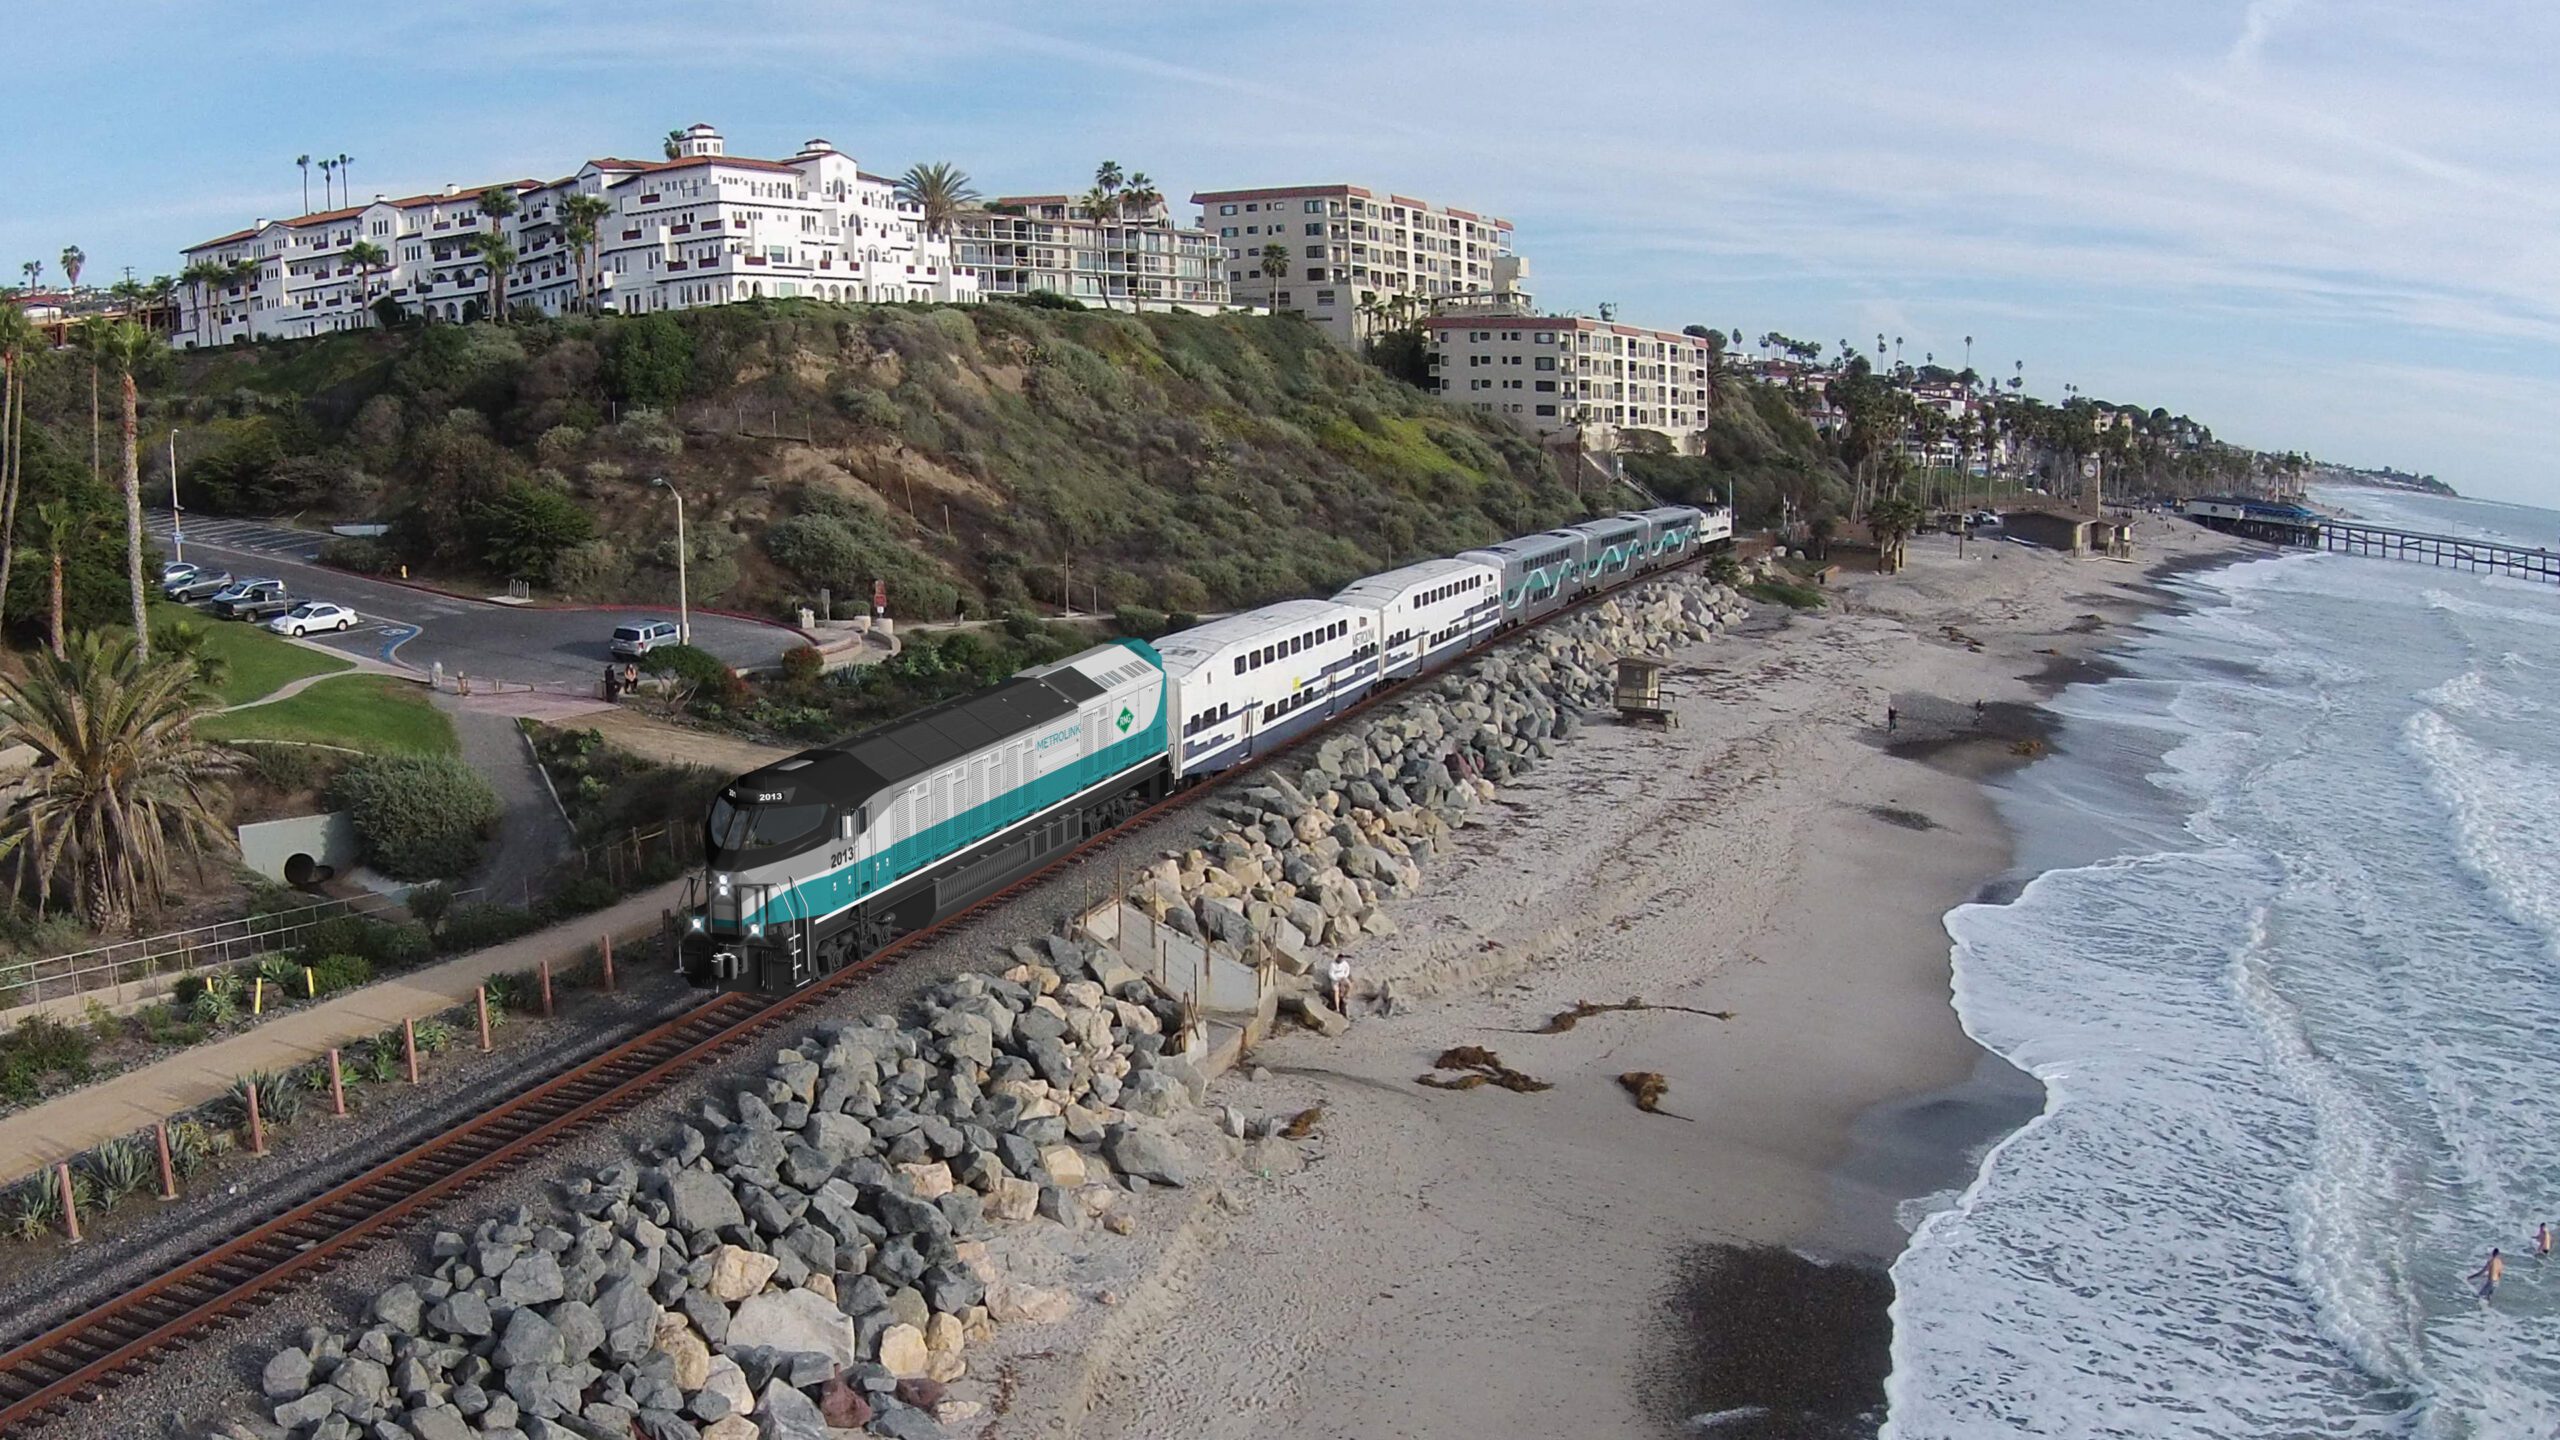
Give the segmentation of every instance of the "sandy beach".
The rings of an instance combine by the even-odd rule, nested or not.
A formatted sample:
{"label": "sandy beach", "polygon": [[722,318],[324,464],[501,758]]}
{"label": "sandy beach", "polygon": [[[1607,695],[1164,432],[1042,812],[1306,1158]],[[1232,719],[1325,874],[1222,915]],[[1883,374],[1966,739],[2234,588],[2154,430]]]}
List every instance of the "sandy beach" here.
{"label": "sandy beach", "polygon": [[[1059,1270],[1109,1302],[1009,1366],[1007,1434],[1481,1437],[1569,1427],[1592,1434],[1675,1433],[1722,1413],[1718,1435],[1857,1433],[1880,1400],[1897,1201],[1964,1182],[1971,1150],[2034,1112],[2036,1087],[1973,1045],[1951,1011],[1945,913],[2003,875],[2009,847],[1978,781],[2039,749],[2041,695],[2150,604],[2149,568],[2228,549],[2223,538],[2155,518],[2130,563],[1923,537],[1902,576],[1845,576],[1824,611],[1766,611],[1742,630],[1675,655],[1664,685],[1683,722],[1668,732],[1597,723],[1466,830],[1394,913],[1402,934],[1365,943],[1355,960],[1362,989],[1393,982],[1398,1012],[1362,1016],[1339,1040],[1292,1032],[1265,1044],[1212,1096],[1255,1114],[1324,1109],[1302,1168],[1254,1151],[1242,1179],[1150,1203],[1182,1214],[1143,1255],[1097,1271],[1066,1255]],[[1552,1089],[1444,1091],[1416,1084],[1442,1049],[1477,1044]],[[1530,1034],[1579,1001],[1667,1007],[1593,1015],[1562,1033]],[[1637,1109],[1617,1077],[1649,1070],[1669,1082],[1656,1115]]]}

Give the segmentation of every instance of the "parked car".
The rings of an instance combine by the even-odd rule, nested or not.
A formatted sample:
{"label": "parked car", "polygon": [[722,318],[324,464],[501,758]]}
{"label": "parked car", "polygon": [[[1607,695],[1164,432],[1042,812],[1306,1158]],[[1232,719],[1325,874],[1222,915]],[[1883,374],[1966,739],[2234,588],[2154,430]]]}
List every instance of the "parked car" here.
{"label": "parked car", "polygon": [[275,633],[297,637],[316,631],[346,631],[360,620],[354,611],[332,602],[304,601],[268,622],[268,628]]}
{"label": "parked car", "polygon": [[176,561],[166,561],[162,566],[160,582],[165,591],[169,586],[180,583],[193,577],[199,572],[200,567],[190,562]]}
{"label": "parked car", "polygon": [[609,654],[619,657],[641,657],[660,647],[679,643],[679,629],[672,621],[654,620],[619,625],[614,629],[609,645]]}
{"label": "parked car", "polygon": [[207,600],[235,585],[235,577],[225,569],[195,568],[192,574],[181,580],[164,583],[164,593],[169,599],[190,603]]}
{"label": "parked car", "polygon": [[224,618],[247,620],[260,620],[289,611],[297,602],[288,593],[282,581],[273,579],[252,579],[235,583],[213,597],[210,606],[213,613]]}

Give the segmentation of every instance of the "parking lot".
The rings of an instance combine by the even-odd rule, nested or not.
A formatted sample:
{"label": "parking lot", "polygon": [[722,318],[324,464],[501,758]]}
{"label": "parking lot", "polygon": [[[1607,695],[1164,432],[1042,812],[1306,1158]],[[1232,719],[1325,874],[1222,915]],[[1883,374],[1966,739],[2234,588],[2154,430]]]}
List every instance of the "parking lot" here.
{"label": "parking lot", "polygon": [[[320,567],[315,560],[328,535],[246,520],[185,516],[184,559],[229,570],[237,577],[281,579],[295,597],[338,602],[357,610],[362,622],[347,632],[311,636],[312,642],[424,671],[441,664],[446,672],[562,688],[585,688],[599,683],[612,628],[630,617],[675,618],[673,606],[550,607],[501,603],[440,593]],[[769,667],[801,638],[787,627],[695,611],[691,621],[694,643],[735,667]],[[151,512],[146,525],[172,558],[179,558],[169,511]]]}

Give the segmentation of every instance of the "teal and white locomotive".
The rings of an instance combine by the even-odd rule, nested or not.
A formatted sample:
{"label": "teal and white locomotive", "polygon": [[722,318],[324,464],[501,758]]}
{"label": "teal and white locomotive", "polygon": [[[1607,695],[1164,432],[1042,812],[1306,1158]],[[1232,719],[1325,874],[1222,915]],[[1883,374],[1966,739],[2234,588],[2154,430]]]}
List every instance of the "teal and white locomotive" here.
{"label": "teal and white locomotive", "polygon": [[1358,581],[1330,600],[1289,600],[1146,642],[1121,639],[739,777],[715,797],[706,828],[706,866],[670,927],[680,968],[697,985],[775,993],[792,991],[993,894],[1184,785],[1255,759],[1329,722],[1379,684],[1440,667],[1496,635],[1585,596],[1684,560],[1732,534],[1728,512],[1669,507],[1600,519]]}

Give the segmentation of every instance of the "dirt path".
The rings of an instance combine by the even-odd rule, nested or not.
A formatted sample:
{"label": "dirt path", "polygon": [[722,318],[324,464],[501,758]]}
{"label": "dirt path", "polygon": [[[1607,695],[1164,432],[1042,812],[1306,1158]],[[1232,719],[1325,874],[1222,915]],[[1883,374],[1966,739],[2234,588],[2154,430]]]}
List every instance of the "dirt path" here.
{"label": "dirt path", "polygon": [[584,715],[565,723],[574,728],[591,728],[601,733],[608,742],[635,755],[663,763],[701,766],[736,775],[789,757],[794,750],[691,729],[665,722],[626,706]]}

